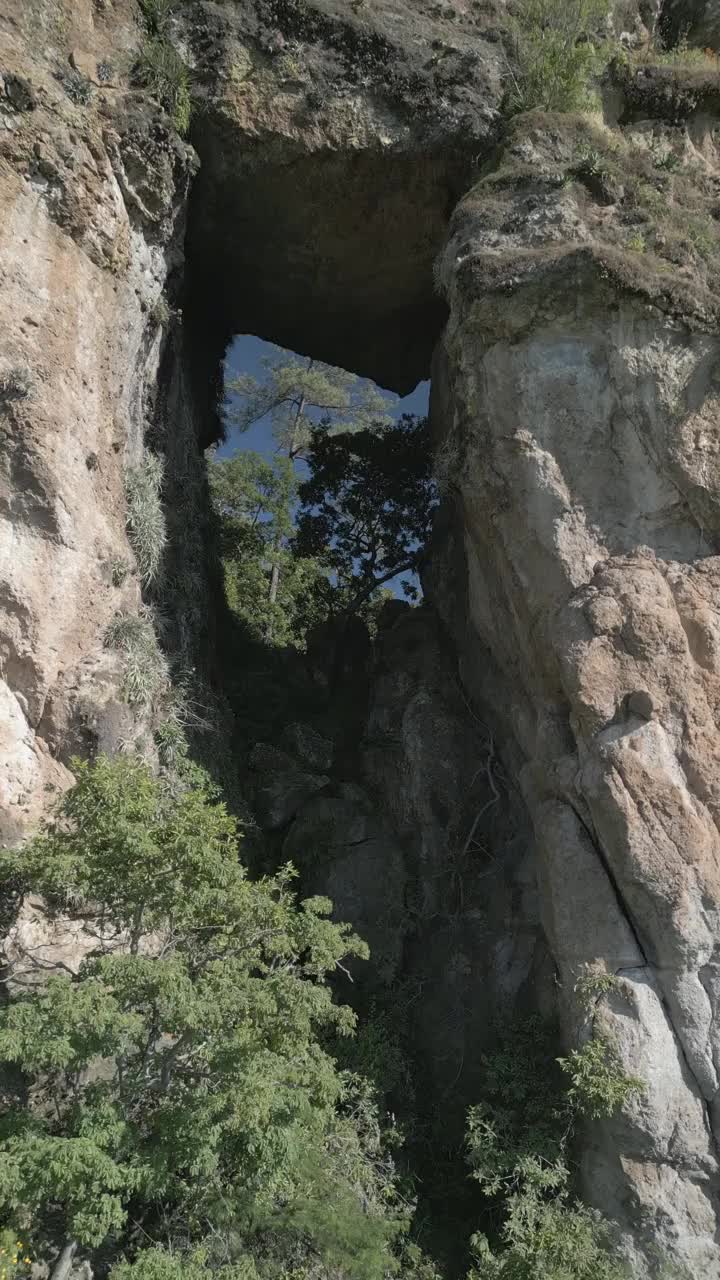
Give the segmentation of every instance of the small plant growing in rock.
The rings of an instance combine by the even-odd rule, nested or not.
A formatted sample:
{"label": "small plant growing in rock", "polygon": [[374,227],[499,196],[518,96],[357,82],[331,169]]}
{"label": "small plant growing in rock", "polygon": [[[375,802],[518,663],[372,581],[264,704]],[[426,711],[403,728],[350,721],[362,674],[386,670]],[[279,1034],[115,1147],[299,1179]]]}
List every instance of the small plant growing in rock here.
{"label": "small plant growing in rock", "polygon": [[153,305],[151,313],[153,319],[158,326],[163,328],[168,325],[172,317],[172,311],[166,299],[161,295]]}
{"label": "small plant growing in rock", "polygon": [[16,401],[28,399],[34,391],[34,380],[32,374],[28,368],[21,366],[13,366],[0,372],[0,401]]}
{"label": "small plant growing in rock", "polygon": [[592,83],[606,61],[601,33],[609,12],[609,0],[524,0],[511,24],[515,42],[515,67],[508,66],[510,106],[516,111],[527,111],[537,108],[547,111],[572,112],[581,111],[592,105]]}
{"label": "small plant growing in rock", "polygon": [[189,70],[174,46],[167,39],[155,35],[147,40],[141,51],[138,63],[138,77],[142,85],[156,98],[171,117],[178,132],[183,136],[188,132],[192,114],[192,104]]}
{"label": "small plant growing in rock", "polygon": [[113,586],[120,588],[124,584],[132,570],[132,567],[126,559],[122,557],[116,557],[111,562],[111,579]]}
{"label": "small plant growing in rock", "polygon": [[645,237],[643,233],[637,231],[628,241],[628,247],[631,251],[639,253],[645,253],[647,246]]}
{"label": "small plant growing in rock", "polygon": [[148,34],[152,36],[160,35],[165,31],[168,22],[176,6],[177,0],[139,0],[139,6],[142,22]]}
{"label": "small plant growing in rock", "polygon": [[72,69],[57,73],[57,77],[66,95],[74,104],[84,106],[88,105],[93,95],[93,87],[90,81],[80,73]]}
{"label": "small plant growing in rock", "polygon": [[612,991],[619,992],[624,988],[620,979],[616,974],[586,967],[576,981],[574,989],[580,1003],[586,1011],[592,1012],[598,1000]]}
{"label": "small plant growing in rock", "polygon": [[127,518],[126,523],[129,540],[135,555],[143,584],[150,585],[157,579],[167,539],[165,518],[162,505],[161,494],[163,475],[163,463],[159,457],[146,449],[140,464],[127,470],[126,477]]}
{"label": "small plant growing in rock", "polygon": [[170,669],[167,660],[160,649],[156,633],[150,616],[147,612],[141,615],[120,614],[109,624],[104,637],[105,646],[122,654],[124,665],[122,694],[129,705],[144,713],[155,713],[169,696],[171,687]]}
{"label": "small plant growing in rock", "polygon": [[162,722],[155,731],[154,737],[161,763],[165,768],[173,769],[186,759],[188,752],[188,744],[186,735],[182,725],[176,717],[170,717]]}
{"label": "small plant growing in rock", "polygon": [[568,1057],[558,1059],[558,1063],[570,1080],[567,1096],[571,1103],[579,1112],[597,1120],[612,1114],[623,1106],[633,1097],[643,1092],[645,1087],[642,1079],[624,1073],[618,1053],[606,1036],[595,1034],[584,1046],[571,1052]]}

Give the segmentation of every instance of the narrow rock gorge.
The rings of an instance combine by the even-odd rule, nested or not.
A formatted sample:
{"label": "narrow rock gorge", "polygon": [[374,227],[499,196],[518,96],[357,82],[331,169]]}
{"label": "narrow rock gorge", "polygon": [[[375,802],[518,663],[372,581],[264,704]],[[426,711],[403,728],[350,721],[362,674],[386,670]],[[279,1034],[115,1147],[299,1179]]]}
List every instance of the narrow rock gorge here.
{"label": "narrow rock gorge", "polygon": [[[612,1118],[585,1122],[577,1155],[582,1198],[616,1224],[633,1276],[651,1276],[655,1253],[693,1280],[720,1278],[720,347],[720,83],[716,64],[677,66],[620,57],[608,68],[595,114],[507,113],[508,16],[500,0],[195,0],[174,6],[167,37],[190,70],[194,114],[186,136],[133,72],[142,35],[135,0],[2,0],[0,7],[0,548],[0,843],[20,846],[72,779],[72,757],[139,750],[157,763],[153,701],[129,697],[122,649],[106,641],[118,616],[155,626],[127,533],[127,479],[149,450],[162,459],[167,541],[160,595],[164,680],[191,669],[205,682],[237,790],[279,860],[297,864],[306,891],[325,894],[370,943],[372,959],[353,974],[360,1004],[382,997],[403,1006],[421,1094],[437,1143],[457,1146],[496,1024],[530,1012],[560,1023],[559,1054],[598,1029],[614,1043],[624,1070],[644,1083]],[[258,696],[275,707],[262,729],[244,703],[214,556],[204,450],[219,438],[223,355],[235,333],[251,333],[405,393],[432,374],[430,413],[441,502],[422,566],[422,605],[387,604],[372,642],[362,635],[332,677],[328,650],[280,655]],[[654,23],[716,48],[713,6],[618,6],[611,27],[619,48],[644,48]],[[589,1017],[577,989],[585,972],[609,976]],[[11,936],[37,925],[29,908]]]}

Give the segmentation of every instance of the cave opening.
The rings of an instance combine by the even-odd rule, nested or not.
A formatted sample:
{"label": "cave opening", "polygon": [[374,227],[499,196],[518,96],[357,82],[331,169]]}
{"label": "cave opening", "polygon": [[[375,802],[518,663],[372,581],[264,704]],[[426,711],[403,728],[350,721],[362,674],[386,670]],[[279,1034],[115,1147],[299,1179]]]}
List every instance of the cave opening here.
{"label": "cave opening", "polygon": [[[447,320],[447,310],[434,285],[433,264],[444,242],[451,213],[468,182],[456,159],[439,151],[402,153],[390,148],[305,152],[277,137],[238,154],[237,147],[224,146],[222,132],[211,118],[198,141],[202,163],[192,191],[188,219],[185,321],[203,428],[202,447],[214,446],[216,459],[231,458],[238,449],[274,455],[271,420],[261,418],[242,434],[228,421],[227,390],[234,377],[257,374],[263,355],[317,361],[372,383],[385,398],[390,415],[427,415],[432,357]],[[333,685],[335,659],[326,646],[303,655],[290,647],[270,646],[250,637],[234,616],[219,629],[219,666],[223,691],[232,706],[235,768],[250,792],[265,784],[272,750],[287,752],[287,725],[305,724],[334,746],[332,778],[322,796],[338,804],[361,785],[373,656],[362,636],[350,646],[346,674]],[[438,1252],[452,1255],[467,1234],[467,1179],[463,1156],[453,1134],[437,1177],[413,1148],[406,1156],[412,1177],[419,1173],[426,1181],[423,1199],[429,1219],[447,1218],[447,1187],[452,1180],[453,1228],[439,1229]],[[247,838],[244,853],[253,869],[262,870],[270,850],[281,858],[285,829],[260,836]]]}

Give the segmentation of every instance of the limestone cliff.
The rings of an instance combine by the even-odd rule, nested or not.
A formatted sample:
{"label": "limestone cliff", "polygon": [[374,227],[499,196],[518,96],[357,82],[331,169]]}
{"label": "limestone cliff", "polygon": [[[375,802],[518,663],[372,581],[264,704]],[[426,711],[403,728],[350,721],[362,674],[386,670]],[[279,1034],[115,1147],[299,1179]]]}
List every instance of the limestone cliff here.
{"label": "limestone cliff", "polygon": [[[0,839],[19,842],[69,776],[72,753],[152,745],[153,708],[128,701],[122,654],[106,642],[113,619],[139,618],[162,632],[168,660],[216,674],[201,449],[215,438],[219,364],[229,336],[246,330],[407,390],[434,365],[432,410],[445,503],[428,557],[424,609],[387,618],[371,662],[367,706],[353,710],[354,746],[297,723],[252,748],[242,766],[262,820],[290,857],[314,847],[304,875],[370,936],[377,959],[373,982],[414,981],[413,1033],[432,1099],[452,1100],[459,1124],[493,1017],[519,1007],[559,1008],[568,1044],[589,1031],[574,988],[586,966],[621,979],[593,1013],[647,1089],[614,1120],[583,1135],[585,1196],[618,1222],[640,1274],[653,1243],[697,1278],[720,1277],[718,961],[718,719],[720,703],[718,396],[718,75],[618,64],[605,86],[605,122],[541,115],[503,122],[503,12],[489,4],[416,0],[205,0],[177,6],[166,35],[189,66],[196,111],[188,142],[137,77],[142,31],[131,0],[5,0],[0,17],[0,270],[4,319],[0,349]],[[163,459],[167,541],[161,587],[148,591],[127,536],[127,478],[149,449]]]}
{"label": "limestone cliff", "polygon": [[[457,209],[440,270],[452,313],[438,356],[436,419],[465,556],[462,605],[449,599],[436,565],[436,598],[459,642],[465,684],[494,707],[517,754],[515,767],[537,835],[544,928],[558,970],[560,1007],[569,1035],[583,1023],[573,988],[584,966],[605,968],[622,979],[615,994],[598,1002],[594,1020],[612,1033],[627,1065],[647,1080],[647,1092],[616,1121],[587,1135],[583,1166],[587,1193],[637,1240],[659,1241],[696,1276],[717,1274],[717,1090],[718,911],[717,749],[718,419],[714,197],[718,170],[712,120],[692,109],[673,127],[635,120],[618,136],[567,119],[527,118],[509,136],[497,164]],[[691,217],[707,219],[707,259],[678,242]],[[682,158],[683,182],[667,182],[656,157],[671,150]],[[494,654],[493,678],[486,679],[477,646]],[[642,203],[663,191],[663,213]]]}

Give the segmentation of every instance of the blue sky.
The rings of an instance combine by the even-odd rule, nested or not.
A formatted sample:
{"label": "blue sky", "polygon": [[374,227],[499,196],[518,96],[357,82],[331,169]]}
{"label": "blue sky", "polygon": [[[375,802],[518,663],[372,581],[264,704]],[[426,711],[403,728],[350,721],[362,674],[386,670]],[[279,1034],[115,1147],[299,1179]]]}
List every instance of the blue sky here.
{"label": "blue sky", "polygon": [[[262,374],[261,360],[266,356],[277,357],[286,354],[282,349],[251,335],[239,335],[234,341],[228,352],[226,363],[226,380],[229,381],[240,373],[246,373],[257,377]],[[218,447],[216,456],[220,458],[229,456],[239,449],[256,451],[267,455],[273,452],[271,425],[267,418],[253,425],[248,431],[242,433],[235,429],[230,430],[226,441]],[[422,382],[410,395],[398,400],[388,392],[388,413],[395,417],[404,413],[425,414],[428,408],[429,382]]]}
{"label": "blue sky", "polygon": [[[226,383],[242,373],[261,378],[263,371],[261,360],[268,357],[276,358],[288,354],[285,350],[251,335],[240,335],[235,338],[226,357],[225,373]],[[220,444],[215,455],[218,458],[228,457],[240,450],[252,450],[269,457],[274,451],[271,420],[268,415],[243,432],[231,427],[228,431],[226,440]],[[404,413],[426,414],[428,410],[430,382],[426,381],[419,384],[409,396],[398,399],[395,395],[380,388],[387,396],[388,404],[387,414],[397,418]],[[419,586],[418,580],[414,574],[404,574],[386,583],[387,588],[393,591],[396,596],[403,598],[402,584],[403,578]],[[299,462],[300,468],[306,464]]]}

